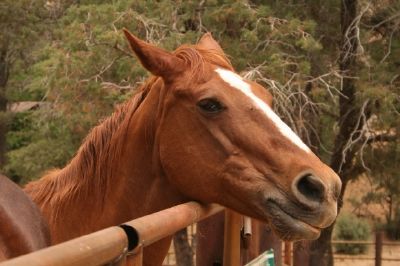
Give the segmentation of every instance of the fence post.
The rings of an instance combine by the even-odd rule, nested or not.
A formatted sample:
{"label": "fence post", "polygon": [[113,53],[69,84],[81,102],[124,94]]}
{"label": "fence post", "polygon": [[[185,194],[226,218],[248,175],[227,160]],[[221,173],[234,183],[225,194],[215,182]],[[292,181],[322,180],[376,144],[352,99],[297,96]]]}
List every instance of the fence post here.
{"label": "fence post", "polygon": [[382,247],[383,237],[383,233],[382,231],[378,231],[376,232],[375,247],[375,266],[381,266],[382,264]]}
{"label": "fence post", "polygon": [[292,243],[287,241],[285,241],[284,244],[284,264],[287,265],[292,265]]}
{"label": "fence post", "polygon": [[240,249],[240,239],[241,235],[240,232],[242,225],[242,216],[232,210],[226,209],[225,212],[225,219],[224,242],[224,251],[223,266],[238,266],[241,264]]}

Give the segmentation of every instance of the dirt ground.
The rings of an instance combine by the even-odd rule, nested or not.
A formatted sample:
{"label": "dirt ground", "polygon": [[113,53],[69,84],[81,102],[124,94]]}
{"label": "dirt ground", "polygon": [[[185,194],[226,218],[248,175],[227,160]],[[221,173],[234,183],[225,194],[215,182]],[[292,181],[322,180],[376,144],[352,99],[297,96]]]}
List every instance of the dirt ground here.
{"label": "dirt ground", "polygon": [[[335,260],[334,265],[337,266],[375,266],[375,262],[374,260],[375,254],[375,250],[371,246],[366,254],[353,256],[351,255],[335,255]],[[391,259],[398,259],[398,261],[388,261],[382,260],[382,266],[400,266],[400,245],[397,246],[384,246],[383,251],[382,258]],[[166,266],[175,265],[175,258],[172,253],[169,258],[165,260],[163,265]]]}
{"label": "dirt ground", "polygon": [[[335,255],[335,266],[375,266],[375,262],[374,259],[375,255],[375,251],[373,247],[369,248],[369,249],[367,254],[354,256],[348,255],[344,256],[340,255],[340,257],[347,257],[345,258],[337,258],[339,255]],[[395,246],[383,246],[383,250],[382,259],[399,259],[396,261],[388,261],[382,260],[382,266],[400,266],[400,245]]]}
{"label": "dirt ground", "polygon": [[[360,205],[357,209],[353,206],[352,201],[361,202],[362,200],[362,196],[375,189],[367,177],[362,177],[357,180],[349,183],[345,193],[343,211],[348,212],[354,212],[371,220],[378,221],[383,221],[387,207],[379,204]],[[335,258],[335,266],[374,266],[375,264],[374,260],[375,254],[374,247],[370,247],[367,254],[361,256],[365,259],[358,259],[353,256],[339,256],[347,258]],[[382,266],[400,266],[400,245],[395,246],[383,246],[383,251],[382,258],[394,259],[398,259],[398,261],[382,261]]]}

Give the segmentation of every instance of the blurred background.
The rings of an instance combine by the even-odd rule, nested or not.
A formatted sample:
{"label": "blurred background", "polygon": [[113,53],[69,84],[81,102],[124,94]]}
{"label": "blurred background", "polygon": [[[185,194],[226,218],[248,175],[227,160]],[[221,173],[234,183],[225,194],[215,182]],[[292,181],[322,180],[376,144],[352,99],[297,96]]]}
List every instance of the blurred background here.
{"label": "blurred background", "polygon": [[341,176],[343,187],[340,204],[341,210],[336,225],[324,230],[321,238],[313,242],[296,243],[293,248],[296,259],[286,263],[297,265],[374,265],[376,232],[383,238],[383,265],[400,265],[400,247],[394,241],[400,238],[400,1],[396,0],[329,0],[239,1],[230,0],[175,1],[169,0],[150,1],[139,0],[0,0],[0,171],[21,185],[38,178],[49,169],[63,167],[72,157],[91,128],[111,113],[117,105],[132,96],[136,88],[149,76],[131,54],[121,30],[124,26],[141,38],[171,51],[183,43],[195,43],[204,32],[211,32],[230,58],[237,72],[265,86],[274,96],[274,109],[301,137],[315,152]]}

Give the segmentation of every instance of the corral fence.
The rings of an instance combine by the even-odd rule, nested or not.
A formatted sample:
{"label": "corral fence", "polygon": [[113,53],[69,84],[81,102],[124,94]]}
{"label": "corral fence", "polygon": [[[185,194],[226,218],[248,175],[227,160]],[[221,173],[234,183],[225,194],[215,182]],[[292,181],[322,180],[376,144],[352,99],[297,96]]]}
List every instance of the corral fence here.
{"label": "corral fence", "polygon": [[[125,265],[128,255],[133,255],[129,257],[129,265],[137,266],[142,265],[143,255],[143,248],[157,241],[173,234],[179,230],[204,219],[223,210],[223,207],[215,204],[205,206],[195,202],[189,202],[152,214],[130,221],[120,226],[114,226],[53,246],[3,262],[0,266],[24,266],[28,265],[37,266],[64,266],[69,265],[73,266],[108,265]],[[226,219],[225,230],[224,248],[224,265],[235,266],[240,264],[240,233],[242,216],[230,210],[225,210],[225,215]]]}
{"label": "corral fence", "polygon": [[[365,265],[370,265],[374,262],[373,266],[383,266],[387,263],[394,263],[392,265],[400,265],[400,241],[384,241],[383,232],[380,231],[375,233],[375,239],[367,241],[355,240],[332,240],[331,242],[334,248],[338,245],[345,245],[349,246],[358,245],[356,246],[364,245],[370,248],[366,254],[359,254],[353,255],[334,252],[333,256],[335,264],[341,262],[346,262],[346,265],[350,265],[352,262],[359,261],[366,261]],[[293,243],[289,242],[282,242],[282,250],[281,254],[282,258],[283,265],[292,266],[302,266],[308,260],[302,261],[303,260],[294,261],[295,255],[294,257]]]}
{"label": "corral fence", "polygon": [[375,266],[382,266],[382,262],[386,261],[387,262],[399,262],[400,266],[400,253],[396,252],[394,255],[397,257],[390,256],[390,257],[386,254],[384,254],[383,249],[384,246],[389,247],[396,247],[396,246],[400,248],[400,242],[396,241],[383,241],[383,232],[379,231],[375,233],[375,240],[373,241],[344,240],[333,240],[332,243],[334,246],[339,244],[352,245],[363,245],[370,246],[374,247],[374,255],[370,254],[371,255],[351,255],[335,254],[334,256],[335,260],[355,260],[375,261]]}
{"label": "corral fence", "polygon": [[[194,202],[189,202],[152,214],[130,221],[122,225],[110,227],[69,241],[0,263],[1,266],[23,266],[27,265],[38,266],[78,266],[105,265],[114,266],[125,265],[129,255],[129,265],[136,266],[142,265],[143,255],[143,248],[173,234],[178,231],[217,213],[225,210],[224,256],[223,261],[224,266],[240,266],[240,231],[242,227],[243,217],[230,210],[226,210],[221,206],[215,204],[204,205]],[[383,251],[384,246],[400,246],[400,242],[383,241],[383,232],[378,232],[374,241],[352,241],[338,240],[332,241],[333,245],[341,244],[354,245],[367,245],[375,247],[375,256],[368,255],[356,256],[334,254],[334,258],[344,260],[348,259],[365,260],[375,260],[375,266],[382,266],[382,261],[389,261],[400,262],[400,254],[396,252],[397,257],[387,257]],[[292,265],[292,243],[282,243],[281,255],[284,265]]]}

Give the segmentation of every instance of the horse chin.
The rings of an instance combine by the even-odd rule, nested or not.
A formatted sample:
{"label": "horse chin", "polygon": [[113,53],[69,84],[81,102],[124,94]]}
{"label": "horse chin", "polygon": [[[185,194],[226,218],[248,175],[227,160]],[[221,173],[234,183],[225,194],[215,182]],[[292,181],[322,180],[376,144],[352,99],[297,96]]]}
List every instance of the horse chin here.
{"label": "horse chin", "polygon": [[268,205],[268,213],[267,215],[271,226],[274,232],[283,240],[288,241],[311,240],[317,239],[320,235],[321,231],[321,228],[316,227],[294,217],[290,214],[286,212],[276,203],[270,200],[267,205]]}

